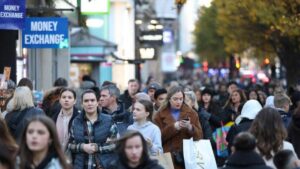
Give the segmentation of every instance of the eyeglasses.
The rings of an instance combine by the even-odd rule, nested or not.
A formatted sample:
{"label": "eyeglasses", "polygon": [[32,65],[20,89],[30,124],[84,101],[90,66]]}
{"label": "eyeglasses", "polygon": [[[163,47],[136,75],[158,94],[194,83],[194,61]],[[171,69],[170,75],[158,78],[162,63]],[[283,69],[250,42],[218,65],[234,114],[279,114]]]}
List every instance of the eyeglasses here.
{"label": "eyeglasses", "polygon": [[178,102],[183,102],[184,98],[181,98],[171,97],[171,100],[175,102],[180,101]]}

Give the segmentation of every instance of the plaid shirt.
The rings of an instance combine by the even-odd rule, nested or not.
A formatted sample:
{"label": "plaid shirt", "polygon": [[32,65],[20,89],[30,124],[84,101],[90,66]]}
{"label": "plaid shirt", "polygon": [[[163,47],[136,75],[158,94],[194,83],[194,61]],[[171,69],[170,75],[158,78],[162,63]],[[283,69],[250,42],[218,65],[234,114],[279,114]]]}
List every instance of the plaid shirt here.
{"label": "plaid shirt", "polygon": [[[86,117],[84,118],[86,125],[86,127],[88,131],[87,132],[85,128],[84,134],[85,142],[76,144],[74,140],[69,142],[68,147],[69,150],[73,153],[79,153],[84,152],[83,148],[83,144],[93,143],[97,146],[97,150],[95,153],[95,154],[100,153],[100,154],[109,153],[113,151],[115,149],[116,145],[113,143],[109,143],[107,142],[103,144],[99,143],[95,143],[94,135],[95,129],[95,124],[101,122],[97,120],[93,123],[88,119]],[[92,169],[96,167],[96,164],[95,159],[93,154],[86,154],[84,164],[84,168],[87,169]],[[107,141],[116,140],[117,138],[118,130],[116,125],[115,124],[111,126],[110,131],[109,138],[108,136]],[[73,129],[72,127],[71,134],[71,138],[74,138],[74,134]]]}

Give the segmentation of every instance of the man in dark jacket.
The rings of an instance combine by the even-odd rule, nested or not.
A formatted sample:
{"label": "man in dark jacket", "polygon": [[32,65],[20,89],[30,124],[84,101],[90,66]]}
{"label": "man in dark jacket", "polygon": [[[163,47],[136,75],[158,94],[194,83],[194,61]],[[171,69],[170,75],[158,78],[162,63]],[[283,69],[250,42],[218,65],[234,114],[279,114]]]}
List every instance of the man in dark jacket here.
{"label": "man in dark jacket", "polygon": [[119,100],[123,102],[126,110],[133,104],[134,100],[134,98],[135,94],[139,92],[140,85],[138,80],[136,79],[130,79],[128,82],[128,89],[126,90],[125,91],[121,96],[120,94]]}
{"label": "man in dark jacket", "polygon": [[129,125],[133,124],[133,114],[125,110],[124,104],[120,101],[118,99],[120,95],[120,90],[115,86],[117,85],[105,85],[107,86],[103,86],[100,90],[100,102],[102,109],[102,113],[106,114],[111,116],[118,129],[118,134],[123,135]]}
{"label": "man in dark jacket", "polygon": [[290,125],[291,119],[291,113],[289,113],[290,105],[291,105],[291,101],[289,97],[285,94],[281,94],[283,93],[280,94],[276,94],[274,97],[274,105],[280,114],[281,116],[281,118],[286,128]]}
{"label": "man in dark jacket", "polygon": [[293,146],[298,157],[300,157],[300,107],[298,106],[294,112],[291,123],[288,129],[288,136],[287,141],[288,141],[293,144]]}
{"label": "man in dark jacket", "polygon": [[242,132],[237,135],[237,136],[234,141],[234,144],[233,153],[228,159],[223,169],[271,169],[270,167],[266,166],[266,165],[264,161],[255,151],[256,144],[256,140],[254,136],[248,132]]}
{"label": "man in dark jacket", "polygon": [[277,169],[299,169],[300,167],[300,161],[291,150],[281,150],[274,156],[273,160],[275,165]]}

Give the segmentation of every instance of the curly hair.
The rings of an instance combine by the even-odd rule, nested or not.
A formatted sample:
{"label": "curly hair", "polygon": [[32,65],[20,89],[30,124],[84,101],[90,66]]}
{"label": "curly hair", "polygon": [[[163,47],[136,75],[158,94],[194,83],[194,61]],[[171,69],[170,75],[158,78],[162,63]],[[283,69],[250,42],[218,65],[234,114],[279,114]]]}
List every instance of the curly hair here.
{"label": "curly hair", "polygon": [[258,114],[252,124],[249,130],[256,138],[257,140],[257,147],[261,155],[265,157],[268,160],[272,158],[273,157],[272,152],[276,153],[280,150],[281,150],[283,146],[283,142],[287,136],[287,132],[282,121],[280,114],[276,109],[270,108],[263,108]]}

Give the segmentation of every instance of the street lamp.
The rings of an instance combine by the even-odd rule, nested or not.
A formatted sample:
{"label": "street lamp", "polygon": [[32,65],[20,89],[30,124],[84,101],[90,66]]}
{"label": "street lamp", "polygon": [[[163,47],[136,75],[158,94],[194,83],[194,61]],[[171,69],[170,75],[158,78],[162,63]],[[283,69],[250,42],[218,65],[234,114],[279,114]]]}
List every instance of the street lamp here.
{"label": "street lamp", "polygon": [[179,14],[182,7],[186,2],[188,0],[175,0],[175,4],[177,5],[177,7],[178,12]]}

